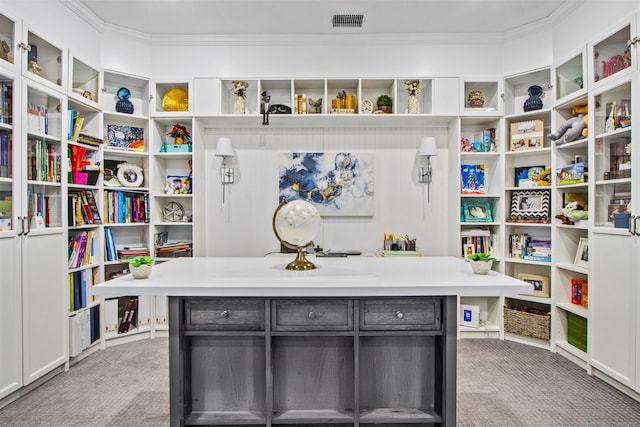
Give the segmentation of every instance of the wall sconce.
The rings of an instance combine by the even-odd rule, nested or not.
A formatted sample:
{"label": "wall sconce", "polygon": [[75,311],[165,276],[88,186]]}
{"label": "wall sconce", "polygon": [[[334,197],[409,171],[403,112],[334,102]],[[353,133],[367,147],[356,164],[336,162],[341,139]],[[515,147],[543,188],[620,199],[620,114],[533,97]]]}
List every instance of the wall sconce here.
{"label": "wall sconce", "polygon": [[235,151],[231,143],[231,139],[224,137],[220,137],[218,141],[215,152],[215,156],[222,157],[222,162],[220,168],[220,179],[223,186],[222,200],[224,204],[225,198],[225,185],[230,184],[234,182],[234,172],[233,168],[228,165],[226,161],[228,157],[235,157],[236,155]]}
{"label": "wall sconce", "polygon": [[426,166],[419,167],[419,171],[418,181],[421,183],[426,183],[428,186],[428,203],[430,200],[430,184],[432,181],[432,170],[430,157],[438,155],[436,142],[434,137],[423,137],[421,143],[420,147],[418,151],[418,156],[426,158]]}

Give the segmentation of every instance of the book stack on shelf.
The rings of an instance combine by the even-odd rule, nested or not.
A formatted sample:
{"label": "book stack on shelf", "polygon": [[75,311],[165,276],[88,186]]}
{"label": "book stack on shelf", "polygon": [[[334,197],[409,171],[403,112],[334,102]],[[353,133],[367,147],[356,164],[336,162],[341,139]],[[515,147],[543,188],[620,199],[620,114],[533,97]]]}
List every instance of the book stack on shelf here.
{"label": "book stack on shelf", "polygon": [[1,87],[0,98],[0,123],[11,125],[12,123],[12,112],[13,102],[12,98],[13,94],[12,86],[12,82],[10,81],[3,80],[0,85]]}
{"label": "book stack on shelf", "polygon": [[69,311],[73,312],[81,309],[87,307],[87,290],[91,285],[90,280],[93,280],[92,272],[88,269],[85,269],[69,273],[69,288],[70,300]]}
{"label": "book stack on shelf", "polygon": [[69,190],[68,197],[68,220],[69,226],[75,227],[90,224],[101,224],[102,222],[97,204],[92,190]]}
{"label": "book stack on shelf", "polygon": [[104,200],[103,204],[105,223],[148,223],[150,219],[149,216],[149,198],[148,193],[128,192],[117,190],[106,190],[103,192]]}
{"label": "book stack on shelf", "polygon": [[68,266],[70,268],[80,268],[81,266],[88,265],[94,262],[94,251],[95,237],[93,231],[89,230],[70,237],[68,247],[69,252],[68,257],[69,261]]}
{"label": "book stack on shelf", "polygon": [[56,149],[56,144],[48,143],[44,140],[32,139],[28,139],[28,158],[27,179],[30,180],[45,182],[60,182],[61,165],[60,154]]}
{"label": "book stack on shelf", "polygon": [[588,283],[586,280],[572,279],[571,282],[572,291],[571,294],[571,300],[572,304],[580,305],[586,308],[588,307]]}
{"label": "book stack on shelf", "polygon": [[69,343],[70,347],[69,356],[72,357],[78,356],[81,352],[95,342],[100,338],[100,306],[96,305],[87,310],[83,310],[76,313],[70,317],[70,322]]}
{"label": "book stack on shelf", "polygon": [[136,319],[138,307],[138,297],[130,297],[122,309],[118,329],[118,334],[120,334],[128,332],[132,324],[135,326],[137,322],[133,320]]}
{"label": "book stack on shelf", "polygon": [[112,229],[108,228],[104,228],[105,238],[105,261],[114,262],[118,261],[117,252]]}
{"label": "book stack on shelf", "polygon": [[28,132],[38,134],[47,135],[48,133],[49,115],[47,107],[44,105],[37,105],[29,104],[27,108],[27,124]]}
{"label": "book stack on shelf", "polygon": [[164,258],[179,257],[188,257],[192,256],[192,242],[180,241],[178,242],[168,242],[156,247],[156,256]]}
{"label": "book stack on shelf", "polygon": [[134,258],[138,256],[149,256],[150,252],[148,248],[144,247],[125,247],[125,248],[117,250],[118,258],[124,261]]}
{"label": "book stack on shelf", "polygon": [[529,261],[546,262],[551,262],[551,241],[545,240],[533,240],[529,234],[525,233],[523,234],[513,234],[509,235],[509,252],[511,258],[520,259]]}
{"label": "book stack on shelf", "polygon": [[468,228],[462,229],[460,233],[461,237],[461,253],[463,257],[467,258],[469,255],[477,253],[488,253],[494,256],[494,236],[489,228],[490,227],[478,227],[476,228]]}

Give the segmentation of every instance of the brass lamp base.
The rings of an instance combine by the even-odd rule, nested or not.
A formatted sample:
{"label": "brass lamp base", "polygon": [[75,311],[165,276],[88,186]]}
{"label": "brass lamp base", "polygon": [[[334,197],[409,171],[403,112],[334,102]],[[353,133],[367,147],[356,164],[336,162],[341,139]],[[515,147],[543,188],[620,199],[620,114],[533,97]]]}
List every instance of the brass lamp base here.
{"label": "brass lamp base", "polygon": [[289,270],[299,271],[303,271],[316,269],[316,266],[314,264],[307,260],[306,256],[302,249],[302,247],[298,247],[298,252],[295,260],[290,263],[285,268]]}

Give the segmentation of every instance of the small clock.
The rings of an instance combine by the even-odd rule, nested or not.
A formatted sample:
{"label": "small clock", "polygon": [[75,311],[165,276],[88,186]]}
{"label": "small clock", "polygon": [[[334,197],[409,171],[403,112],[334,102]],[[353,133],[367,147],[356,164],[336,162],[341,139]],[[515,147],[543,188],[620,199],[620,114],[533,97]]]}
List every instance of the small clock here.
{"label": "small clock", "polygon": [[177,222],[182,220],[185,214],[185,211],[182,205],[174,201],[169,201],[163,208],[163,217],[165,221],[172,222]]}
{"label": "small clock", "polygon": [[361,111],[363,114],[371,114],[373,111],[373,105],[372,101],[368,99],[364,99],[362,102]]}

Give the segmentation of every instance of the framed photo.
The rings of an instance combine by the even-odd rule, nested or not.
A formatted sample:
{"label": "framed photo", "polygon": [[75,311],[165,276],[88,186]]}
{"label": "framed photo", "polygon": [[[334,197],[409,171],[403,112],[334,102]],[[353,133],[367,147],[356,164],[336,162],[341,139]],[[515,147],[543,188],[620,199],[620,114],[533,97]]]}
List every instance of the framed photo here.
{"label": "framed photo", "polygon": [[550,285],[549,278],[545,276],[538,275],[525,273],[519,273],[517,276],[518,279],[529,283],[533,286],[533,291],[531,295],[539,297],[550,298]]}
{"label": "framed photo", "polygon": [[512,194],[510,212],[510,220],[513,222],[527,222],[550,223],[550,191],[546,190],[514,190]]}
{"label": "framed photo", "polygon": [[530,188],[538,186],[538,177],[541,173],[545,171],[545,165],[535,166],[517,167],[514,169],[515,181],[514,186],[522,188]]}
{"label": "framed photo", "polygon": [[536,119],[536,120],[514,123],[511,124],[511,151],[517,151],[541,149],[544,148],[544,119]]}
{"label": "framed photo", "polygon": [[492,216],[490,202],[464,202],[463,205],[463,216],[465,222],[489,222],[493,221]]}
{"label": "framed photo", "polygon": [[575,265],[583,267],[588,267],[588,238],[580,238],[577,249],[574,262]]}

